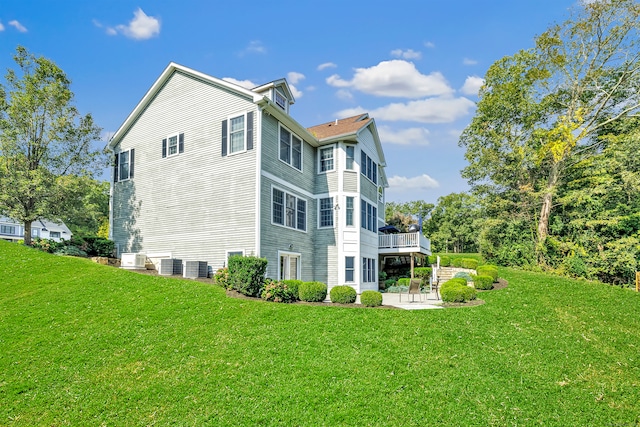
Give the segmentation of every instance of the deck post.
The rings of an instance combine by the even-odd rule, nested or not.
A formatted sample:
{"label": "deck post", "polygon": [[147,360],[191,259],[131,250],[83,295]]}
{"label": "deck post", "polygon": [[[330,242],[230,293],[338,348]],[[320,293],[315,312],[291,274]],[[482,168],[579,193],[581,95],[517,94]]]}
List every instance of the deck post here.
{"label": "deck post", "polygon": [[411,275],[411,279],[415,278],[414,277],[414,253],[410,253],[410,259]]}

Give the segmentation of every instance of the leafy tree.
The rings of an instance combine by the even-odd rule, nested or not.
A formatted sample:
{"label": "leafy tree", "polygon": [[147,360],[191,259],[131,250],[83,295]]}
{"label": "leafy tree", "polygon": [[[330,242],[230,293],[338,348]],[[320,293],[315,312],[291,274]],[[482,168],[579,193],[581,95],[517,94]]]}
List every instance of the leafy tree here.
{"label": "leafy tree", "polygon": [[426,220],[434,206],[433,204],[422,201],[412,201],[403,203],[387,202],[385,209],[385,220],[387,224],[396,226],[401,231],[406,232],[409,226],[410,225],[417,222],[417,217],[422,216],[423,220]]}
{"label": "leafy tree", "polygon": [[425,232],[431,239],[432,247],[435,252],[477,252],[478,220],[480,216],[480,208],[474,197],[466,193],[453,193],[438,199],[438,205],[433,209],[430,219],[424,223]]}
{"label": "leafy tree", "polygon": [[535,47],[499,61],[489,69],[481,92],[476,115],[461,137],[460,144],[466,147],[469,165],[462,174],[469,179],[475,193],[488,196],[490,208],[521,210],[523,214],[519,221],[525,220],[533,208],[537,210],[535,240],[539,255],[549,232],[549,220],[555,207],[554,198],[565,181],[569,167],[603,149],[606,140],[596,137],[604,127],[640,111],[640,55],[638,31],[640,27],[640,5],[632,0],[603,0],[595,2],[582,2],[572,18],[560,25],[554,25],[536,39]]}
{"label": "leafy tree", "polygon": [[73,93],[70,88],[70,82],[65,73],[51,60],[31,54],[24,47],[18,46],[14,58],[19,71],[9,69],[5,76],[6,84],[0,86],[0,213],[23,222],[25,229],[25,244],[31,244],[31,222],[41,218],[60,219],[65,211],[65,202],[74,196],[69,190],[65,178],[71,176],[91,176],[103,161],[102,152],[93,149],[91,143],[99,138],[100,129],[94,123],[90,113],[82,117],[72,103]]}
{"label": "leafy tree", "polygon": [[[65,192],[70,196],[63,212],[61,218],[75,235],[108,237],[110,184],[106,181],[100,181],[92,179],[88,177],[66,176],[60,179],[60,183],[64,186]],[[107,235],[100,234],[100,229],[106,227]]]}

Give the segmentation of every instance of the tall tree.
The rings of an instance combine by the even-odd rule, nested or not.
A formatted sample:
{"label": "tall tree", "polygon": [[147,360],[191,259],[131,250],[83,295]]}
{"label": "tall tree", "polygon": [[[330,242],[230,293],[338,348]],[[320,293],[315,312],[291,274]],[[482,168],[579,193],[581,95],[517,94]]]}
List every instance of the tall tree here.
{"label": "tall tree", "polygon": [[463,134],[459,143],[467,148],[466,156],[470,163],[464,172],[476,191],[512,196],[522,205],[532,201],[538,206],[536,242],[542,246],[549,233],[549,219],[554,207],[554,197],[566,176],[567,168],[599,150],[606,141],[596,136],[603,127],[640,111],[640,6],[635,0],[601,0],[594,2],[582,2],[571,18],[561,25],[554,25],[537,38],[534,48],[502,60],[493,65],[487,74],[475,118]]}
{"label": "tall tree", "polygon": [[51,60],[31,54],[24,47],[18,46],[14,58],[19,70],[9,69],[5,76],[6,84],[0,86],[0,213],[24,223],[26,245],[31,243],[31,222],[41,218],[58,219],[63,215],[66,201],[73,195],[68,192],[63,178],[67,176],[91,176],[104,162],[101,151],[92,148],[92,142],[99,139],[100,128],[95,125],[90,114],[81,116],[73,104],[73,93],[70,88],[70,81],[62,70]]}
{"label": "tall tree", "polygon": [[438,198],[438,204],[433,210],[429,219],[425,224],[425,232],[431,239],[433,250],[437,252],[477,252],[478,226],[477,222],[480,217],[480,208],[474,197],[466,193],[452,193]]}

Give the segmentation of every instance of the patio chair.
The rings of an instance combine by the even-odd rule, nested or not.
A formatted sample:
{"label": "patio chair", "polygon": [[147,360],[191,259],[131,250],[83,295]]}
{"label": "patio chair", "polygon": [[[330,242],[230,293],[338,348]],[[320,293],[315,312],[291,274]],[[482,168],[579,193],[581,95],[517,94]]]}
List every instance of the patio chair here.
{"label": "patio chair", "polygon": [[439,294],[440,276],[437,276],[436,280],[431,282],[431,291],[433,292],[435,291],[436,296],[436,300],[439,300],[440,298]]}
{"label": "patio chair", "polygon": [[[415,295],[418,294],[419,296],[419,301],[421,301],[422,295],[421,288],[421,284],[422,280],[420,279],[411,279],[410,282],[409,287],[406,293],[407,295],[407,300],[409,295],[413,295],[412,300],[411,302],[415,302]],[[401,299],[402,293],[401,291],[399,298],[399,299],[401,303]]]}

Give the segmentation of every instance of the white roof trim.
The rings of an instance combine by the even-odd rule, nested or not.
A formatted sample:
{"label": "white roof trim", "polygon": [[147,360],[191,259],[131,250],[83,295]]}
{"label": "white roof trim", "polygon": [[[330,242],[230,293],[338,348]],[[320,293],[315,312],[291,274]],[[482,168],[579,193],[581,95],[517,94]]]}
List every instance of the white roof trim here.
{"label": "white roof trim", "polygon": [[127,118],[112,137],[107,146],[109,149],[113,149],[151,100],[159,91],[176,70],[200,79],[226,88],[239,94],[249,97],[256,103],[264,97],[253,91],[232,83],[214,77],[181,65],[171,62],[161,74]]}

